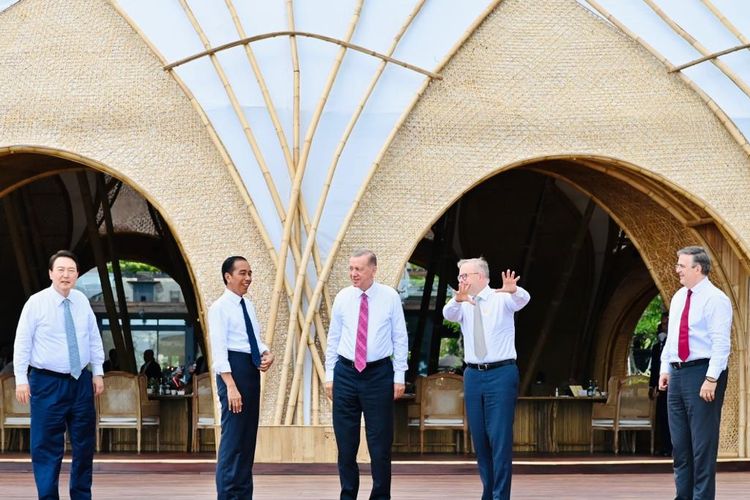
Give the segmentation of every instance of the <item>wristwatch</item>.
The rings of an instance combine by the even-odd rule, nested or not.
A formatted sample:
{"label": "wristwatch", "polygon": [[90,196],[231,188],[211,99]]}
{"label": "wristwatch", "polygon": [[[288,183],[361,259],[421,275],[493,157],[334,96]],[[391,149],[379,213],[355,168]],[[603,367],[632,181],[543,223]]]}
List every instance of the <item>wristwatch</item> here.
{"label": "wristwatch", "polygon": [[706,375],[705,380],[711,383],[716,383],[717,381],[717,379],[712,377],[707,376]]}

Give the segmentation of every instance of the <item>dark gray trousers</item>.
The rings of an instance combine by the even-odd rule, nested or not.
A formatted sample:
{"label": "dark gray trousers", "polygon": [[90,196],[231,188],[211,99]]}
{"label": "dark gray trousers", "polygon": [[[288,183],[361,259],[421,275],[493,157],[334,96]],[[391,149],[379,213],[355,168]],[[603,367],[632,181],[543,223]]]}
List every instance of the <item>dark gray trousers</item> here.
{"label": "dark gray trousers", "polygon": [[700,389],[705,380],[708,364],[672,370],[669,381],[668,400],[669,425],[673,447],[674,469],[676,488],[676,500],[707,500],[715,498],[715,480],[721,411],[727,383],[727,370],[723,371],[718,380],[714,401],[707,402],[700,398]]}

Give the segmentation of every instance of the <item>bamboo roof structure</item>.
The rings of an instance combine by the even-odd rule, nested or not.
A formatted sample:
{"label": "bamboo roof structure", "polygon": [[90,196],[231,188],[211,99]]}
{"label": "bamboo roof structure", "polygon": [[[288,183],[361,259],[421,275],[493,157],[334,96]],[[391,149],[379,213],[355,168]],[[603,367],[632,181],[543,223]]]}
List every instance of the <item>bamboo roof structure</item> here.
{"label": "bamboo roof structure", "polygon": [[[318,423],[320,385],[325,380],[322,356],[326,342],[324,327],[332,302],[327,283],[346,232],[383,155],[412,108],[430,84],[443,78],[441,71],[464,42],[503,0],[465,0],[457,3],[434,0],[323,0],[308,2],[290,0],[224,1],[177,0],[150,2],[135,0],[108,0],[111,5],[147,43],[167,73],[180,85],[211,135],[276,268],[263,271],[274,276],[264,334],[269,345],[277,336],[283,339],[284,351],[276,353],[282,368],[272,419],[274,424]],[[697,92],[749,155],[750,151],[750,5],[726,0],[578,0],[579,4],[646,48],[663,64],[665,73],[675,72]],[[0,11],[17,3],[13,0],[0,0]],[[684,223],[700,225],[699,213]],[[280,320],[287,310],[289,321]]]}

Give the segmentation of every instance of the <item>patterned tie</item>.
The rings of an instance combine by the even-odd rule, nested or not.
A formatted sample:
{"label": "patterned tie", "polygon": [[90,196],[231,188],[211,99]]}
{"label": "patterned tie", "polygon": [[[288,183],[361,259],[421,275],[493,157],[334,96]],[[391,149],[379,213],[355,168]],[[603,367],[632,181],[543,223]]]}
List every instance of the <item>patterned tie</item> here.
{"label": "patterned tie", "polygon": [[475,296],[474,313],[474,327],[473,331],[474,347],[474,351],[479,361],[484,360],[487,354],[487,350],[482,319],[479,303],[480,298]]}
{"label": "patterned tie", "polygon": [[683,362],[686,361],[690,354],[689,345],[689,327],[688,323],[690,305],[691,301],[692,290],[688,290],[685,305],[681,317],[679,329],[678,348],[678,353],[679,357]]}
{"label": "patterned tie", "polygon": [[66,298],[63,302],[64,309],[65,329],[66,333],[70,368],[70,373],[73,378],[78,379],[80,376],[82,371],[75,327],[70,307],[70,300]]}
{"label": "patterned tie", "polygon": [[361,373],[365,368],[367,363],[367,344],[368,322],[369,309],[368,304],[367,295],[363,293],[361,298],[357,334],[356,340],[355,359],[354,367]]}
{"label": "patterned tie", "polygon": [[255,367],[259,367],[261,363],[261,359],[258,344],[255,336],[253,327],[246,306],[244,299],[240,299],[240,304],[242,308],[245,324],[251,350],[251,358],[253,363]]}

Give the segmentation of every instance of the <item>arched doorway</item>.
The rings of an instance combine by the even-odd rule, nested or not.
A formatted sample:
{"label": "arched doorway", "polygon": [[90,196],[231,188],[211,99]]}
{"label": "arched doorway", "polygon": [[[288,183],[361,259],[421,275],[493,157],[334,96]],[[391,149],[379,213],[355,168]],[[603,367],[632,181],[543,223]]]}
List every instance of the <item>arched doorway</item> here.
{"label": "arched doorway", "polygon": [[[557,385],[573,378],[580,383],[596,379],[602,386],[611,375],[625,376],[634,327],[645,307],[658,292],[667,302],[680,285],[672,272],[677,248],[697,243],[708,248],[716,264],[710,278],[731,297],[735,310],[732,338],[734,355],[729,364],[731,384],[724,408],[722,427],[722,449],[728,453],[745,445],[738,428],[745,419],[740,397],[744,383],[745,322],[748,306],[748,261],[726,225],[688,193],[644,170],[613,159],[560,157],[524,162],[471,186],[435,219],[423,237],[419,239],[407,261],[426,268],[445,283],[426,313],[436,319],[446,298],[445,287],[455,287],[456,260],[483,254],[491,264],[492,284],[498,284],[500,269],[513,268],[522,275],[522,285],[532,291],[532,303],[517,316],[517,346],[522,378],[522,391],[526,394],[542,370],[547,381]],[[419,358],[411,361],[414,375],[420,363],[429,371],[435,368],[441,338],[451,335],[438,321],[432,321],[433,331],[415,329],[412,336],[412,353],[419,352]]]}
{"label": "arched doorway", "polygon": [[[0,243],[0,269],[12,285],[0,291],[0,321],[8,327],[0,332],[0,344],[12,345],[15,333],[14,325],[28,296],[49,285],[47,273],[47,257],[61,248],[73,250],[80,260],[80,276],[92,269],[98,272],[99,296],[97,307],[108,327],[123,370],[136,371],[141,355],[134,350],[131,325],[132,318],[137,318],[145,303],[155,300],[134,301],[132,295],[126,295],[120,259],[150,263],[171,276],[181,289],[178,299],[182,304],[181,316],[192,343],[194,337],[203,353],[205,348],[194,284],[188,266],[177,241],[163,215],[136,187],[118,178],[68,158],[33,152],[22,152],[0,156]],[[134,307],[135,302],[141,302],[140,310]]]}

